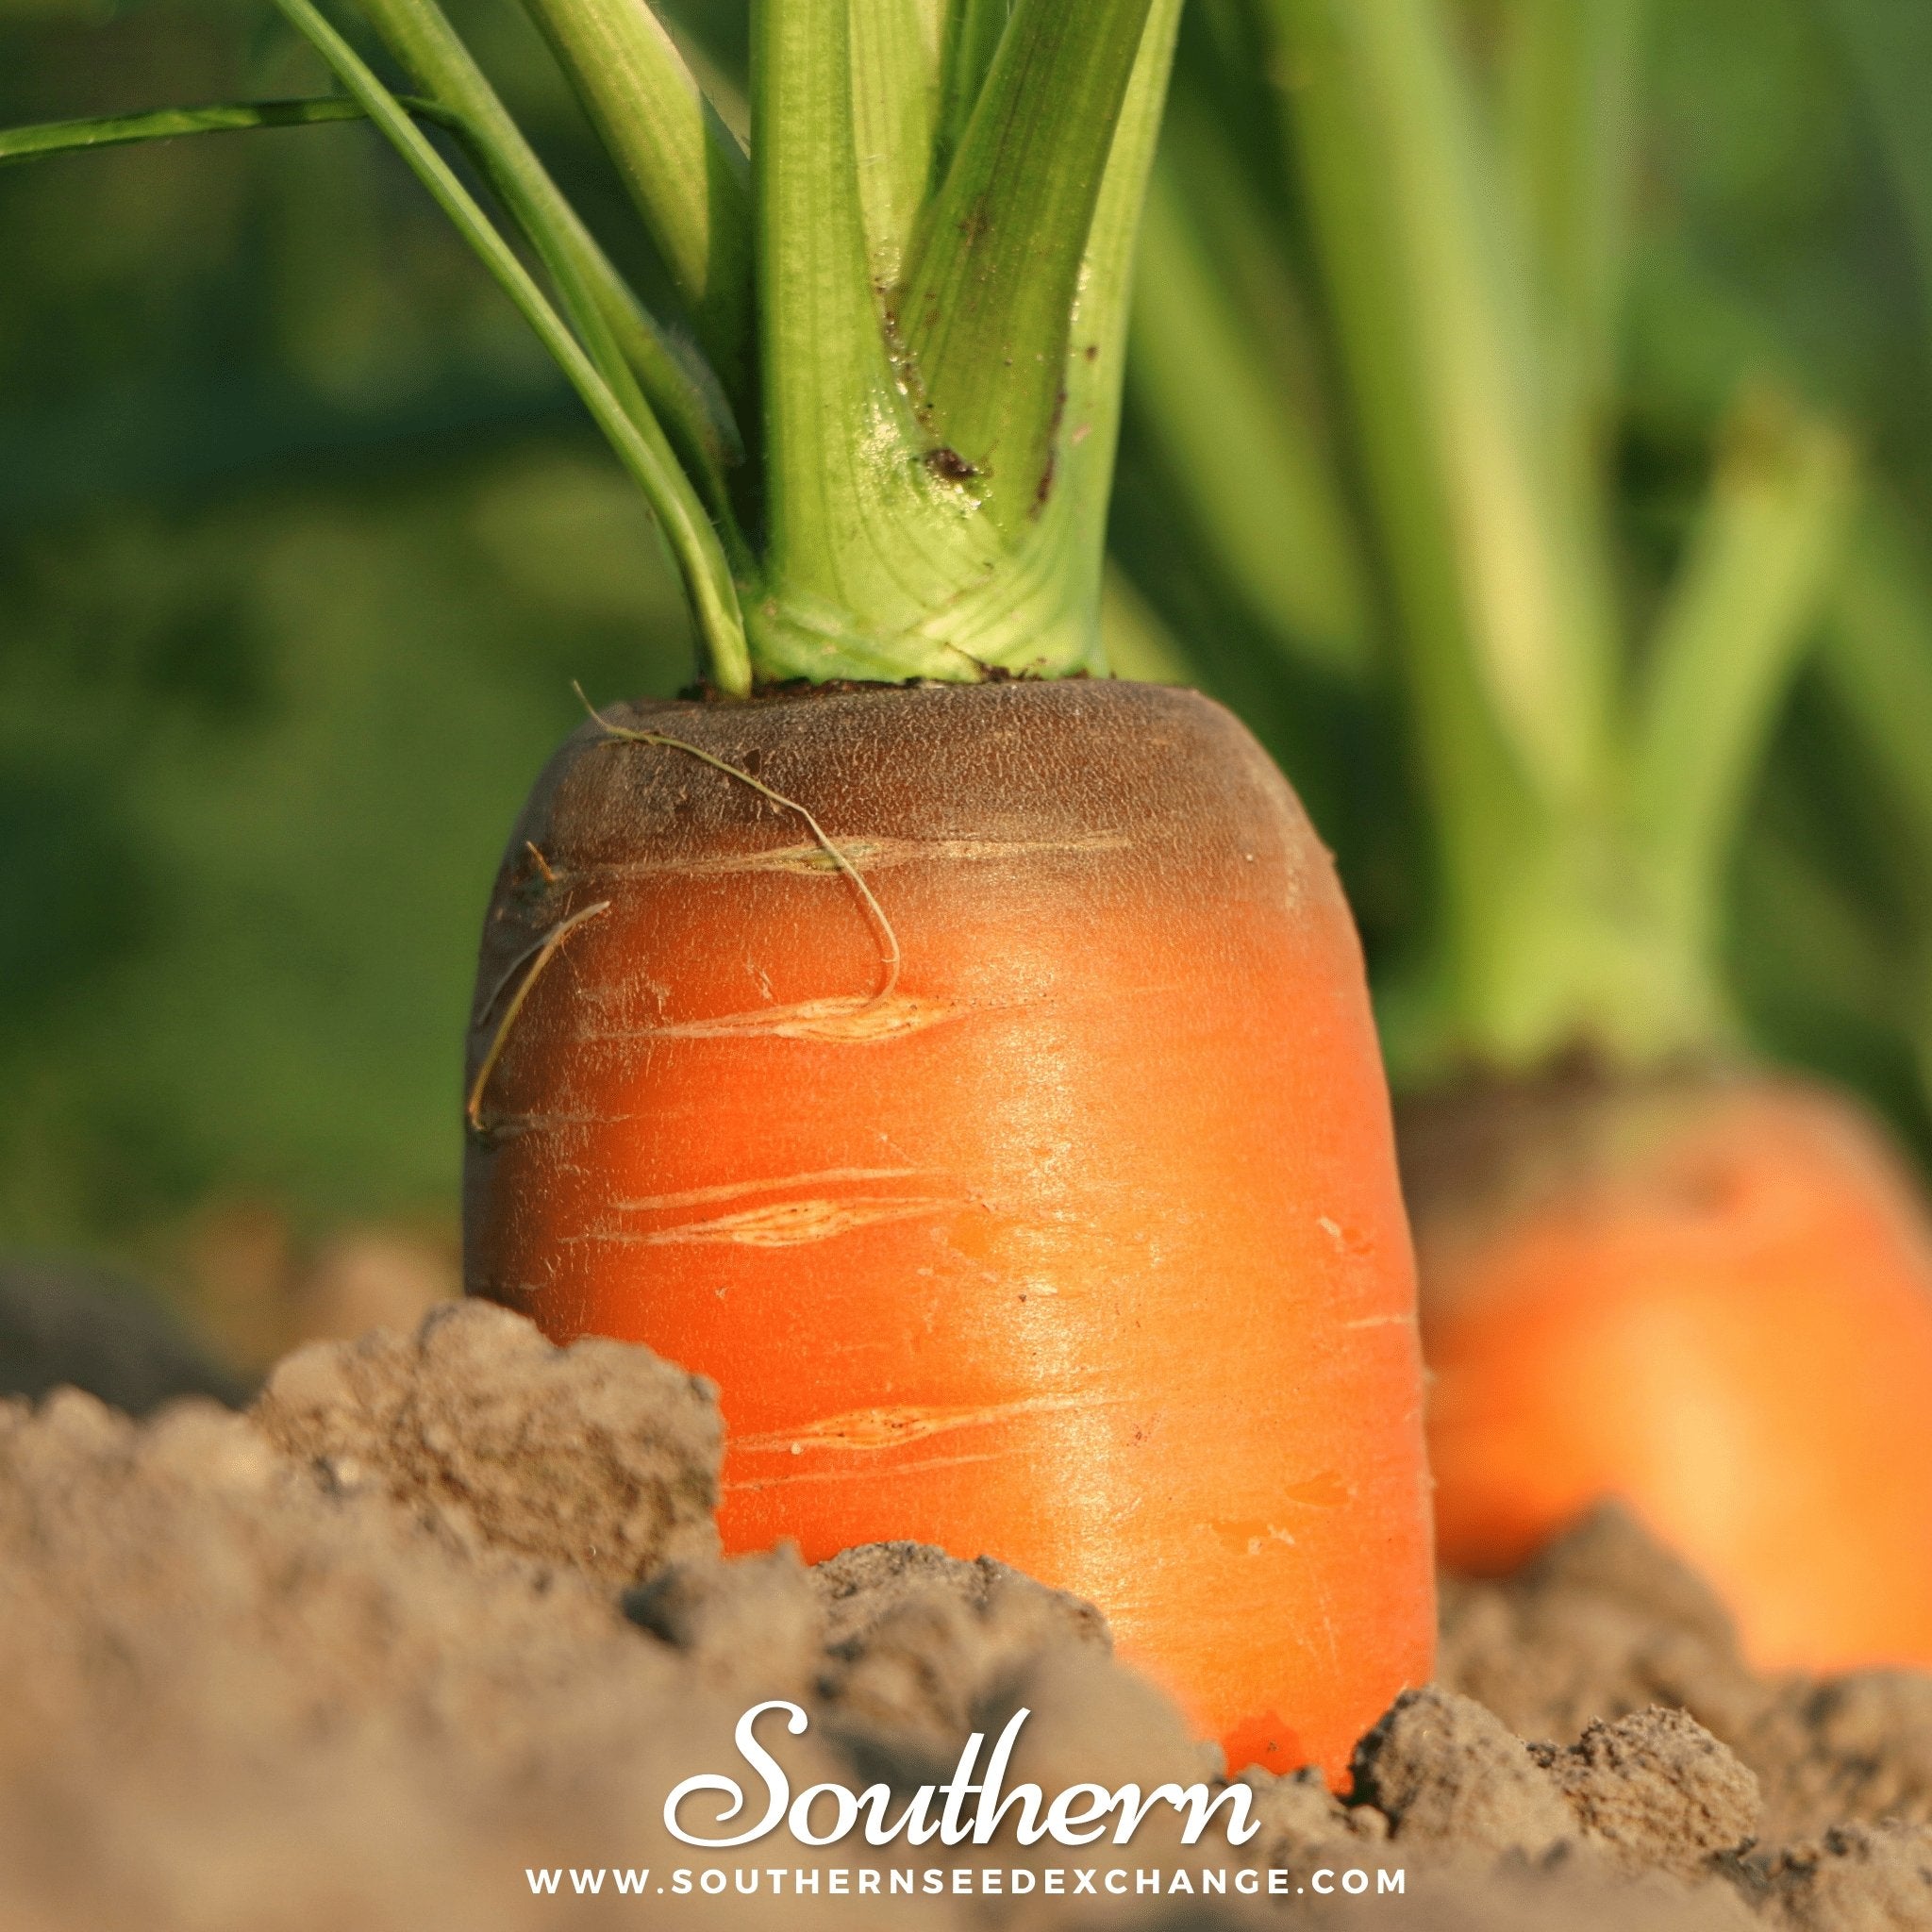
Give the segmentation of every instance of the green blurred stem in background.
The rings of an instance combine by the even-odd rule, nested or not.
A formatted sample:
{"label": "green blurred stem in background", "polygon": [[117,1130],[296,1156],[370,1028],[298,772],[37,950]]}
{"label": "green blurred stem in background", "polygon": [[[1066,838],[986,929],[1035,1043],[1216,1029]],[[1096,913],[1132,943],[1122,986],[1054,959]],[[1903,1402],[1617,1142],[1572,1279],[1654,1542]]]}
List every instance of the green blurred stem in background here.
{"label": "green blurred stem in background", "polygon": [[[1429,807],[1436,858],[1433,937],[1383,991],[1387,1041],[1397,1077],[1414,1083],[1474,1068],[1523,1074],[1582,1050],[1629,1069],[1731,1044],[1734,1019],[1722,976],[1722,885],[1746,802],[1802,652],[1813,640],[1857,486],[1848,437],[1770,378],[1740,391],[1674,582],[1641,635],[1623,604],[1606,466],[1616,380],[1641,24],[1636,0],[1496,0],[1490,74],[1479,74],[1445,0],[1253,0],[1248,17],[1279,89],[1273,140],[1252,142],[1239,172],[1281,178],[1274,243],[1281,275],[1306,280],[1325,334],[1335,401],[1264,399],[1269,350],[1172,207],[1214,207],[1226,183],[1184,63],[1142,264],[1137,402],[1208,541],[1252,609],[1310,661],[1357,668],[1370,654],[1356,558],[1374,558],[1389,587],[1381,621]],[[1241,486],[1203,444],[1195,399],[1245,458]],[[1315,425],[1325,417],[1348,431],[1335,454]]]}

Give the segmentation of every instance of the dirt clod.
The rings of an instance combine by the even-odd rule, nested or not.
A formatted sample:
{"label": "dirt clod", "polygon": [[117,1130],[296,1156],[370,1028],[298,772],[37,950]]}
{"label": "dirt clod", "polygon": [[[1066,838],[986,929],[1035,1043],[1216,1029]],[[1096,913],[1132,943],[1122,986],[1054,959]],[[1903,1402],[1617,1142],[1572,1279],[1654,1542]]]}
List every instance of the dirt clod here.
{"label": "dirt clod", "polygon": [[1560,1793],[1522,1740],[1479,1703],[1438,1687],[1406,1691],[1357,1748],[1354,1766],[1355,1794],[1388,1817],[1395,1842],[1452,1848],[1458,1853],[1518,1853],[1539,1859],[1575,1833],[1576,1824]]}
{"label": "dirt clod", "polygon": [[1869,1671],[1829,1680],[1756,1674],[1741,1657],[1731,1622],[1707,1585],[1613,1505],[1595,1513],[1509,1578],[1481,1581],[1444,1579],[1440,1679],[1485,1704],[1523,1737],[1540,1740],[1574,1739],[1593,1719],[1612,1723],[1656,1706],[1685,1710],[1758,1779],[1763,1808],[1758,1830],[1769,1844],[1817,1837],[1841,1823],[1895,1820],[1932,1825],[1932,1675],[1903,1671]]}
{"label": "dirt clod", "polygon": [[1891,1822],[1881,1825],[1849,1824],[1832,1828],[1819,1840],[1787,1848],[1760,1867],[1766,1916],[1775,1924],[1800,1932],[1920,1932],[1932,1924],[1932,1828]]}
{"label": "dirt clod", "polygon": [[1656,1869],[1691,1879],[1704,1874],[1711,1859],[1756,1838],[1761,1806],[1756,1775],[1683,1710],[1654,1708],[1609,1723],[1593,1721],[1576,1743],[1567,1748],[1533,1743],[1529,1753],[1559,1790],[1591,1845],[1606,1848],[1632,1870]]}
{"label": "dirt clod", "polygon": [[251,1413],[258,1427],[285,1454],[310,1461],[338,1486],[377,1483],[397,1500],[430,1513],[446,1529],[615,1583],[630,1583],[668,1561],[716,1555],[714,1522],[723,1432],[708,1385],[639,1349],[598,1340],[555,1349],[526,1322],[489,1304],[469,1301],[437,1308],[410,1339],[377,1331],[354,1343],[321,1343],[297,1351],[276,1369]]}

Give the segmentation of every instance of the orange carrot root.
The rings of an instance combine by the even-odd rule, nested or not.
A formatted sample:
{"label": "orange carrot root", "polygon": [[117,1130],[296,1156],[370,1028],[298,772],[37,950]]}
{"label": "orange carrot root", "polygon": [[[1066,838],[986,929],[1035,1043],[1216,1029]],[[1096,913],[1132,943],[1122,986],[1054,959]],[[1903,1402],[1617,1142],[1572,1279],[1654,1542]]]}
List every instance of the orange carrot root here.
{"label": "orange carrot root", "polygon": [[[1240,1762],[1316,1762],[1340,1779],[1357,1736],[1432,1663],[1433,1598],[1410,1257],[1358,948],[1328,861],[1278,774],[1229,716],[1191,694],[1099,682],[841,691],[730,706],[654,706],[581,731],[542,780],[511,845],[533,840],[570,885],[530,900],[526,863],[508,866],[487,935],[481,984],[581,899],[611,906],[572,943],[572,974],[524,981],[528,1004],[495,1060],[491,1094],[506,1131],[471,1142],[466,1222],[470,1289],[528,1310],[557,1338],[597,1332],[636,1340],[717,1381],[730,1433],[720,1526],[732,1550],[794,1538],[812,1560],[862,1541],[908,1539],[1006,1560],[1101,1605],[1125,1655],[1156,1674]],[[857,994],[871,948],[848,890],[861,868],[889,872],[896,974],[871,998]],[[803,817],[837,869],[774,848],[766,796]],[[694,782],[694,760],[733,782]]]}
{"label": "orange carrot root", "polygon": [[1440,1109],[1404,1134],[1422,1271],[1424,1349],[1434,1375],[1429,1424],[1441,1555],[1451,1566],[1502,1570],[1603,1497],[1619,1495],[1725,1593],[1758,1666],[1832,1671],[1879,1664],[1932,1664],[1932,1224],[1899,1163],[1848,1102],[1790,1082],[1716,1079],[1548,1091]]}

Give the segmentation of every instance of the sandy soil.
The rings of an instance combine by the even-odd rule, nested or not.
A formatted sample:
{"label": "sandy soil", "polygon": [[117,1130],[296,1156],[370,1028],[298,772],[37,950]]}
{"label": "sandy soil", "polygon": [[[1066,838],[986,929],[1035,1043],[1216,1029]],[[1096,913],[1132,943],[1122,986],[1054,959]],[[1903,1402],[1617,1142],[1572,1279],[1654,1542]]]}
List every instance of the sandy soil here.
{"label": "sandy soil", "polygon": [[[335,1932],[608,1924],[1237,1927],[1268,1922],[1477,1932],[1537,1927],[1875,1932],[1932,1927],[1932,1678],[1881,1672],[1828,1682],[1760,1679],[1742,1665],[1724,1612],[1700,1582],[1613,1512],[1586,1524],[1507,1581],[1446,1584],[1441,1684],[1407,1693],[1362,1743],[1345,1800],[1308,1778],[1249,1774],[1263,1830],[1249,1845],[1182,1847],[1173,1808],[1155,1811],[1128,1847],[889,1850],[873,1857],[1034,1873],[1027,1897],[842,1897],[657,1895],[677,1867],[857,1869],[862,1847],[696,1853],[663,1829],[664,1794],[693,1771],[740,1770],[732,1726],[751,1702],[791,1697],[810,1715],[805,1736],[765,1729],[793,1785],[942,1782],[967,1736],[1030,1708],[1008,1783],[1188,1784],[1220,1769],[1156,1689],[1114,1663],[1099,1614],[1007,1570],[900,1544],[858,1551],[808,1572],[788,1554],[722,1564],[711,1522],[722,1431],[707,1387],[637,1349],[592,1341],[560,1352],[505,1311],[468,1304],[434,1313],[416,1335],[315,1346],[286,1358],[245,1415],[191,1398],[138,1423],[72,1391],[0,1406],[0,1923],[20,1932]],[[1280,1871],[1286,1897],[1045,1898],[1037,1878],[1050,1867],[1201,1872],[1207,1866]],[[651,1869],[644,1896],[570,1896],[569,1870]],[[1315,1896],[1317,1872],[1404,1872],[1402,1895]],[[564,1869],[563,1897],[533,1896],[525,1870]]]}

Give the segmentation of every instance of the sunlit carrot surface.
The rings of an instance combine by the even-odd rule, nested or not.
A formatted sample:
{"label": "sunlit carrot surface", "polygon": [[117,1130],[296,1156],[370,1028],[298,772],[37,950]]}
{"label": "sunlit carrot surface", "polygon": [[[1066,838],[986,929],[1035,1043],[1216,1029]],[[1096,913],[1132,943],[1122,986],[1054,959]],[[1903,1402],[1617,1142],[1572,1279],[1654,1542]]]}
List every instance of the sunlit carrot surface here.
{"label": "sunlit carrot surface", "polygon": [[873,889],[904,961],[889,991],[885,933],[799,818],[676,748],[605,740],[588,724],[552,765],[516,833],[486,941],[471,1070],[480,1069],[518,977],[561,922],[594,906],[533,984],[479,1099],[467,1184],[470,1288],[530,1311],[556,1338],[597,1332],[635,1340],[717,1380],[730,1436],[721,1523],[733,1551],[794,1538],[809,1560],[864,1541],[908,1538],[1009,1562],[1104,1607],[1123,1652],[1164,1681],[1238,1761],[1343,1769],[1351,1745],[1402,1686],[1430,1674],[1433,1601],[1410,1254],[1357,940],[1327,859],[1280,776],[1231,716],[1191,693],[1090,681],[853,692],[611,713],[705,749],[808,807]]}
{"label": "sunlit carrot surface", "polygon": [[1479,1106],[1424,1120],[1406,1141],[1423,1274],[1424,1348],[1434,1375],[1429,1431],[1443,1560],[1474,1571],[1505,1568],[1596,1499],[1620,1494],[1717,1584],[1738,1616],[1747,1648],[1761,1666],[1831,1670],[1883,1663],[1932,1664],[1932,1226],[1895,1158],[1850,1104],[1799,1084],[1740,1080],[1549,1091],[1481,1122]]}

